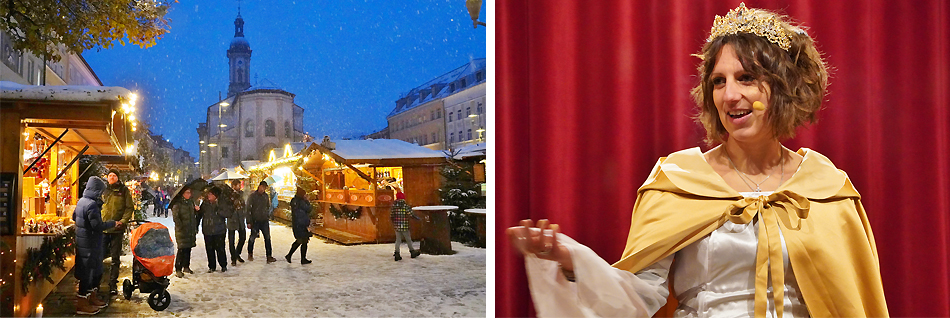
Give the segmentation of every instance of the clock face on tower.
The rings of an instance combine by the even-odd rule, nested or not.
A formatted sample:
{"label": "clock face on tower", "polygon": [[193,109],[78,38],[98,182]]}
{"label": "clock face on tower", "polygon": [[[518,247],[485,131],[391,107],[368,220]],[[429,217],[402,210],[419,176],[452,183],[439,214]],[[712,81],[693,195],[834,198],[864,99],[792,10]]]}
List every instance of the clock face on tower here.
{"label": "clock face on tower", "polygon": [[243,60],[239,60],[238,63],[238,65],[243,65]]}

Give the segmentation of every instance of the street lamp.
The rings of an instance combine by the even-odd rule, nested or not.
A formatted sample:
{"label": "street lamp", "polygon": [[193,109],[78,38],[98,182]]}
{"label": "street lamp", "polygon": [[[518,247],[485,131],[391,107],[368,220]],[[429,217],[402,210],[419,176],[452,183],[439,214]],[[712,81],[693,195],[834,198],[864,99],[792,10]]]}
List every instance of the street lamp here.
{"label": "street lamp", "polygon": [[466,0],[466,6],[468,10],[473,21],[473,28],[477,28],[478,25],[487,26],[485,22],[478,21],[480,10],[482,4],[482,0]]}

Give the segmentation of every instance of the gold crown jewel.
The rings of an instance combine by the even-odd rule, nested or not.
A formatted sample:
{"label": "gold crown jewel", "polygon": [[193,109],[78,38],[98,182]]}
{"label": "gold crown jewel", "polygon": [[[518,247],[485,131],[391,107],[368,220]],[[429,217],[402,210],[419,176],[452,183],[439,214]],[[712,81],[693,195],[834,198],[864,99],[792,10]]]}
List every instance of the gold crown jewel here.
{"label": "gold crown jewel", "polygon": [[747,8],[744,3],[740,3],[739,7],[730,10],[725,17],[715,16],[715,20],[709,36],[706,42],[712,42],[716,37],[741,33],[748,33],[763,37],[772,43],[777,45],[786,51],[788,51],[791,45],[791,38],[787,31],[776,17],[771,15],[757,15],[755,10]]}

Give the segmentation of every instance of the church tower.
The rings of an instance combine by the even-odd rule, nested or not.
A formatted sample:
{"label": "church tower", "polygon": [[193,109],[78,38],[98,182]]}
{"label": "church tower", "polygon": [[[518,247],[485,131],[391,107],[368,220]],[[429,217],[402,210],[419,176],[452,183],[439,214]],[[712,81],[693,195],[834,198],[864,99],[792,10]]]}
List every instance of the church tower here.
{"label": "church tower", "polygon": [[233,38],[227,51],[227,56],[229,60],[229,86],[227,96],[232,96],[247,89],[251,86],[249,81],[250,73],[250,60],[252,52],[243,32],[244,22],[240,14],[240,8],[238,14],[234,22],[235,28],[235,33]]}

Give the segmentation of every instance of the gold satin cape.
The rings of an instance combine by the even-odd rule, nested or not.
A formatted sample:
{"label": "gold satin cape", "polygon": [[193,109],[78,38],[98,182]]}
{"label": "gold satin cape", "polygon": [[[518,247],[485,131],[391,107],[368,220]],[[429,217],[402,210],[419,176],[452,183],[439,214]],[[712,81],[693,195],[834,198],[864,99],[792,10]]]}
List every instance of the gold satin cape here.
{"label": "gold satin cape", "polygon": [[[764,317],[767,309],[767,289],[769,277],[773,286],[784,286],[784,271],[780,232],[785,238],[790,264],[811,317],[888,317],[883,290],[877,252],[870,226],[858,194],[845,173],[837,169],[828,158],[810,149],[802,148],[797,152],[805,158],[796,173],[771,195],[746,198],[726,184],[705,160],[699,148],[691,148],[660,158],[644,185],[640,187],[632,216],[630,231],[622,258],[612,266],[634,273],[701,239],[728,221],[740,224],[750,223],[758,215],[759,224],[755,274],[755,317]],[[784,288],[776,287],[773,294],[778,318],[783,316]]]}

